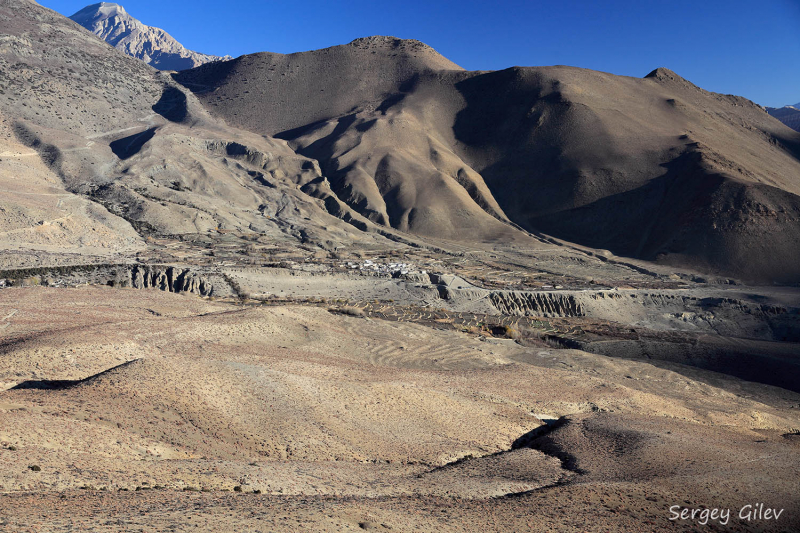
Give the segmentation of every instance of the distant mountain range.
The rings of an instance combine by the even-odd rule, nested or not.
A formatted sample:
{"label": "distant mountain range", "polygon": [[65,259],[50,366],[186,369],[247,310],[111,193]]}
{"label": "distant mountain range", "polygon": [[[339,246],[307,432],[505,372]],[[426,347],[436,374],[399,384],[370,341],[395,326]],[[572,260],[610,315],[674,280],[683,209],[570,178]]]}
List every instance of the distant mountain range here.
{"label": "distant mountain range", "polygon": [[767,108],[768,113],[796,131],[800,131],[800,103],[789,105],[780,108]]}
{"label": "distant mountain range", "polygon": [[182,70],[196,67],[207,63],[231,58],[230,56],[222,57],[199,53],[187,49],[164,30],[146,25],[128,14],[124,8],[118,4],[103,2],[86,7],[74,14],[70,18],[116,48],[131,56],[141,60],[160,70]]}

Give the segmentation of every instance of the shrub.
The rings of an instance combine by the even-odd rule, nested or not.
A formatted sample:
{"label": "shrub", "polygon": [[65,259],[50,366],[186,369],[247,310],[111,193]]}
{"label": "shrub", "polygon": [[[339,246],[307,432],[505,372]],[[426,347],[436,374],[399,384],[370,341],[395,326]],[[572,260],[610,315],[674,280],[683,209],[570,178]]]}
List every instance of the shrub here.
{"label": "shrub", "polygon": [[511,339],[518,339],[520,336],[520,332],[511,326],[503,325],[491,327],[491,332],[493,336],[499,337],[503,337]]}
{"label": "shrub", "polygon": [[38,465],[32,465],[28,467],[31,471],[35,472],[39,472],[41,471],[41,467]]}
{"label": "shrub", "polygon": [[345,307],[333,308],[329,309],[329,312],[351,316],[356,317],[366,317],[365,313],[361,308],[351,307],[347,306],[349,307]]}
{"label": "shrub", "polygon": [[242,487],[240,486],[236,486],[233,488],[234,492],[242,492]]}

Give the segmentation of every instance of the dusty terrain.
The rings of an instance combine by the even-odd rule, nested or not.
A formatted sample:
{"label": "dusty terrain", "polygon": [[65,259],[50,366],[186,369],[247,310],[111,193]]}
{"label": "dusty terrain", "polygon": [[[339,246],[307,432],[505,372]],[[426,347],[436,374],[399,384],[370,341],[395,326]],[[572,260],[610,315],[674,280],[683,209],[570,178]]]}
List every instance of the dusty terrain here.
{"label": "dusty terrain", "polygon": [[[330,312],[337,306],[303,304],[243,305],[154,290],[87,288],[13,288],[0,291],[0,315],[4,315],[0,398],[3,524],[11,529],[108,530],[138,527],[274,528],[345,529],[375,522],[400,530],[527,528],[545,531],[555,526],[602,531],[649,523],[654,530],[673,529],[667,509],[676,504],[743,506],[756,499],[788,510],[776,528],[733,521],[742,530],[788,530],[798,525],[796,486],[800,393],[717,375],[684,365],[677,371],[634,360],[612,358],[544,343],[523,343],[485,331],[417,324],[410,316],[392,320]],[[177,518],[188,508],[198,509],[190,517]],[[110,514],[108,505],[126,508]]]}
{"label": "dusty terrain", "polygon": [[[664,68],[638,79],[566,67],[514,68],[498,72],[467,72],[418,41],[373,36],[328,49],[289,55],[261,53],[170,75],[122,54],[73,22],[28,0],[0,1],[0,531],[698,531],[797,531],[800,527],[800,295],[797,251],[800,244],[800,137],[750,101],[704,91]],[[727,521],[670,520],[672,507],[731,510]],[[776,516],[740,517],[740,510],[757,503],[781,513]]]}

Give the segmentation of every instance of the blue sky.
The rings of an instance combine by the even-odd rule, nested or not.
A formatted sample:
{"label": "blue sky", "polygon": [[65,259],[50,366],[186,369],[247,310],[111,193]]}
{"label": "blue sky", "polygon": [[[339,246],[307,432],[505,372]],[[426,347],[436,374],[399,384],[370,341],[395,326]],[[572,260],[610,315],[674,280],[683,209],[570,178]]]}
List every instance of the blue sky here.
{"label": "blue sky", "polygon": [[[342,44],[366,35],[387,35],[419,39],[469,70],[494,70],[516,65],[525,66],[564,64],[631,76],[643,76],[656,67],[667,67],[700,86],[711,91],[741,95],[768,107],[800,103],[800,0],[563,0],[429,1],[409,0],[349,0],[261,1],[179,0],[161,1],[127,0],[120,2],[130,14],[145,23],[165,29],[187,47],[205,53],[239,55],[262,51],[289,53]],[[68,16],[92,2],[85,0],[38,0],[43,5]]]}

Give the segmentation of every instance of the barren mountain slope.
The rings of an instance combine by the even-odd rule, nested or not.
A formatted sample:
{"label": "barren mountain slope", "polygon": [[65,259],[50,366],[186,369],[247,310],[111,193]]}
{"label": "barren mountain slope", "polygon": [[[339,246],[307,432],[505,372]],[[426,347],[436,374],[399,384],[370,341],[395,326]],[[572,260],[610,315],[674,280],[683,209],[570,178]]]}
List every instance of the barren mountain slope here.
{"label": "barren mountain slope", "polygon": [[0,235],[4,248],[25,248],[76,251],[79,246],[100,246],[112,251],[141,243],[139,237],[127,223],[109,213],[100,206],[68,191],[68,182],[79,176],[81,181],[106,162],[102,156],[103,133],[116,128],[115,124],[137,125],[140,117],[153,114],[148,101],[157,102],[162,86],[147,65],[126,58],[60,15],[25,0],[4,0],[0,5],[0,130],[0,180],[4,191]]}
{"label": "barren mountain slope", "polygon": [[[736,252],[747,270],[763,266],[769,279],[793,250],[798,136],[744,100],[705,93],[666,70],[640,80],[563,67],[467,73],[420,43],[373,37],[328,50],[283,56],[260,54],[197,69],[174,78],[114,49],[74,23],[30,1],[0,0],[0,530],[93,531],[633,531],[696,530],[697,523],[669,521],[672,505],[741,507],[758,501],[785,510],[781,522],[731,521],[731,531],[798,530],[799,348],[797,288],[740,286],[720,277],[634,260],[523,231],[515,223],[650,257],[665,242],[678,242],[668,262],[730,261]],[[719,251],[700,247],[716,231],[731,242]],[[217,92],[202,77],[225,79]]]}
{"label": "barren mountain slope", "polygon": [[196,52],[188,50],[162,29],[148,26],[128,14],[122,6],[112,3],[103,2],[86,7],[74,14],[70,18],[116,48],[160,70],[181,70],[224,59],[231,59],[229,56],[225,58]]}
{"label": "barren mountain slope", "polygon": [[535,228],[594,247],[611,249],[614,253],[693,266],[750,279],[797,280],[800,273],[793,257],[800,240],[800,135],[791,132],[746,99],[705,92],[666,69],[658,69],[642,80],[565,67],[514,69],[472,78],[456,86],[468,103],[453,125],[458,140],[468,145],[462,151],[482,175],[509,217],[527,228]]}
{"label": "barren mountain slope", "polygon": [[286,55],[266,52],[242,56],[232,61],[207,65],[175,75],[180,82],[203,96],[203,101],[213,107],[216,115],[225,117],[229,124],[270,135],[323,120],[338,117],[364,107],[378,107],[383,100],[411,86],[421,72],[462,69],[420,41],[381,36],[356,39],[349,44],[318,50]]}
{"label": "barren mountain slope", "polygon": [[417,43],[387,38],[371,38],[335,48],[284,56],[263,53],[180,73],[175,78],[193,90],[213,114],[242,128],[287,139],[300,153],[317,160],[339,198],[375,222],[417,233],[459,239],[491,239],[510,231],[504,217],[525,228],[621,254],[700,268],[750,279],[790,281],[800,279],[800,268],[792,258],[800,242],[800,135],[790,131],[746,99],[705,92],[666,69],[658,69],[642,80],[565,67],[515,68],[489,73],[456,71],[431,54],[414,56],[407,51]]}
{"label": "barren mountain slope", "polygon": [[[100,205],[67,191],[59,177],[41,161],[38,154],[22,144],[0,137],[0,242],[4,251],[58,253],[66,250],[79,251],[88,256],[104,255],[109,252],[134,253],[144,249],[143,240],[126,221],[109,213]],[[8,266],[4,260],[1,266]]]}
{"label": "barren mountain slope", "polygon": [[[301,192],[298,187],[316,179],[316,188],[326,187],[316,163],[296,154],[285,142],[216,125],[196,99],[169,77],[107,45],[66,18],[26,0],[4,0],[0,5],[0,70],[0,117],[2,121],[0,168],[4,189],[18,193],[5,197],[0,240],[9,248],[86,252],[93,246],[105,255],[128,254],[142,244],[139,235],[203,233],[231,230],[268,234],[279,240],[310,240],[329,248],[352,242],[370,242],[376,238],[328,214],[322,202]],[[338,214],[348,216],[344,205]]]}

